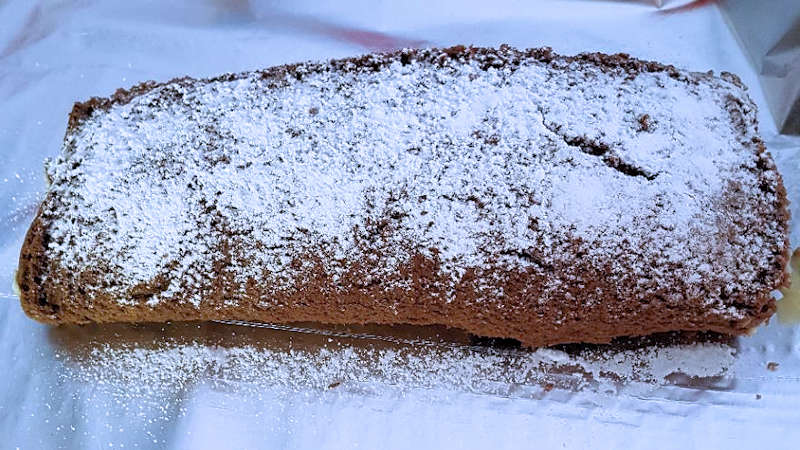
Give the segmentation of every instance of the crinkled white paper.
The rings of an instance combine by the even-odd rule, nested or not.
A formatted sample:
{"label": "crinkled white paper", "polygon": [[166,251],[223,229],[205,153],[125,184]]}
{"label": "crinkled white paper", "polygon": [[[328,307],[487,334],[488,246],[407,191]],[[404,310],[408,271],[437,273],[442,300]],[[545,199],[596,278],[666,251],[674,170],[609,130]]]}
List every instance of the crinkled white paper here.
{"label": "crinkled white paper", "polygon": [[[750,338],[636,341],[609,347],[573,346],[532,351],[473,342],[457,332],[435,329],[262,328],[231,324],[124,325],[50,328],[25,318],[10,287],[22,239],[44,189],[42,160],[58,154],[71,104],[149,79],[164,80],[184,75],[201,77],[311,59],[324,59],[407,46],[468,44],[528,47],[549,46],[565,54],[586,51],[624,52],[694,70],[730,71],[740,76],[761,108],[762,133],[784,176],[795,217],[800,217],[800,139],[777,135],[755,73],[713,1],[687,9],[682,1],[664,2],[661,10],[651,1],[412,2],[212,1],[137,2],[87,1],[0,2],[0,383],[0,447],[16,448],[340,448],[651,447],[795,448],[800,432],[800,326],[774,319]],[[792,224],[793,245],[800,243],[800,226]]]}

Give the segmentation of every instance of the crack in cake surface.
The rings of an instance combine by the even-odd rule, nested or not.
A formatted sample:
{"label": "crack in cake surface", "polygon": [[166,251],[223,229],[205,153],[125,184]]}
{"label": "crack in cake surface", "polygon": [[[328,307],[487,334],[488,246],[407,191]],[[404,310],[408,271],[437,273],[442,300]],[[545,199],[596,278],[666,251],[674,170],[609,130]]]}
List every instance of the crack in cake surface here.
{"label": "crack in cake surface", "polygon": [[580,136],[570,137],[560,133],[561,125],[556,125],[548,124],[543,110],[540,106],[539,110],[542,115],[541,122],[544,127],[554,134],[560,137],[567,145],[579,148],[583,152],[590,155],[601,157],[601,160],[609,167],[621,173],[630,176],[639,176],[651,181],[658,175],[636,165],[622,160],[618,155],[610,153],[610,148],[607,144],[600,142],[595,142],[588,140]]}

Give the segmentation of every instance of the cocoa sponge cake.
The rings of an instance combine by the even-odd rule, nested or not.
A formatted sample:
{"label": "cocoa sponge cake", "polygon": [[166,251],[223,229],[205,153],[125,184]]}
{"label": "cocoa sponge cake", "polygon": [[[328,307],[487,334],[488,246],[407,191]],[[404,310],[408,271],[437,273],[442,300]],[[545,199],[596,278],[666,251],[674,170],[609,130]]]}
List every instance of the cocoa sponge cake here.
{"label": "cocoa sponge cake", "polygon": [[776,308],[771,292],[786,282],[788,211],[783,183],[757,132],[756,108],[735,75],[690,72],[621,55],[587,54],[565,57],[544,49],[522,50],[461,47],[404,51],[317,63],[304,63],[206,79],[181,78],[164,83],[148,83],[74,105],[60,156],[46,165],[50,185],[22,248],[17,280],[23,309],[34,319],[51,324],[101,322],[234,319],[273,322],[435,324],[456,327],[481,336],[514,338],[531,347],[570,342],[606,342],[615,337],[678,330],[709,330],[738,336],[767,320]]}

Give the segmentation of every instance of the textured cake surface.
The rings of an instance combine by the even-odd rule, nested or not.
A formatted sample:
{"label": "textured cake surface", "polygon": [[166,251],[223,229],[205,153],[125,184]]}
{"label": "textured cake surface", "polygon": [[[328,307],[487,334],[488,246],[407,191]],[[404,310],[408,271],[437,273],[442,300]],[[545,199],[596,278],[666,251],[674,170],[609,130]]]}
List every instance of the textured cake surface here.
{"label": "textured cake surface", "polygon": [[47,164],[50,187],[23,247],[18,279],[26,312],[36,319],[54,323],[210,319],[441,324],[488,336],[511,337],[530,345],[580,341],[601,342],[616,336],[675,330],[709,330],[739,334],[766,320],[776,308],[770,292],[785,281],[788,212],[781,178],[757,134],[756,108],[735,76],[688,72],[622,55],[587,54],[564,58],[547,50],[457,48],[414,50],[320,63],[306,63],[204,80],[185,78],[161,84],[149,83],[74,107],[60,157]]}

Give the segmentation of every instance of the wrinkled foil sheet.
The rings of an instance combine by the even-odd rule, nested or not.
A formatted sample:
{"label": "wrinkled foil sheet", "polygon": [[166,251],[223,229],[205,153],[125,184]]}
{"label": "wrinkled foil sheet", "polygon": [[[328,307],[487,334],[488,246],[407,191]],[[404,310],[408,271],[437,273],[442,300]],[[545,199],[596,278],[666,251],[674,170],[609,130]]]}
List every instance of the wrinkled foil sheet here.
{"label": "wrinkled foil sheet", "polygon": [[[310,59],[324,59],[411,46],[508,43],[520,47],[550,46],[564,54],[586,51],[625,52],[695,70],[731,71],[743,78],[760,109],[761,131],[785,178],[794,217],[800,217],[800,138],[778,134],[755,71],[715,2],[649,1],[414,2],[210,1],[138,2],[88,1],[0,2],[0,347],[0,447],[17,448],[437,448],[532,447],[670,447],[795,448],[800,433],[800,327],[788,298],[779,302],[781,313],[752,337],[732,339],[713,335],[672,335],[624,340],[608,346],[567,346],[535,350],[521,349],[508,342],[480,340],[454,330],[432,327],[327,327],[311,324],[284,326],[238,323],[207,323],[50,327],[26,319],[10,286],[22,240],[44,189],[42,160],[58,154],[71,104],[149,79],[164,80],[183,75],[202,77]],[[800,245],[800,227],[792,221],[792,245]]]}
{"label": "wrinkled foil sheet", "polygon": [[721,0],[721,8],[750,58],[757,72],[770,109],[780,131],[787,134],[800,135],[800,3],[795,0],[772,0],[765,3],[746,0]]}

